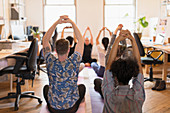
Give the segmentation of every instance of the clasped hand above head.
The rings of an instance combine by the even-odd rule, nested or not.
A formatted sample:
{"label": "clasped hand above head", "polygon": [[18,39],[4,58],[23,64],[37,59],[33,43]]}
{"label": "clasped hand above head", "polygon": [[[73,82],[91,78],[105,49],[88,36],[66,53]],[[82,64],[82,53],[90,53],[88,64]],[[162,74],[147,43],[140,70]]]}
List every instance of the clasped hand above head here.
{"label": "clasped hand above head", "polygon": [[133,38],[129,30],[121,30],[118,37],[120,41],[125,40],[127,38],[130,40],[134,39]]}
{"label": "clasped hand above head", "polygon": [[60,16],[60,18],[58,20],[58,24],[67,23],[71,23],[72,25],[72,20],[66,15],[62,15],[64,16]]}

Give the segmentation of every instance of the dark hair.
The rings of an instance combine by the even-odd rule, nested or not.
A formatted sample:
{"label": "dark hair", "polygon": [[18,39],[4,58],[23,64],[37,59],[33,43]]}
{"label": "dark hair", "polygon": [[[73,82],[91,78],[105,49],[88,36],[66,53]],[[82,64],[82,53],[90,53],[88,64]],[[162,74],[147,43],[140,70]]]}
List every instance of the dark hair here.
{"label": "dark hair", "polygon": [[102,43],[104,47],[106,51],[109,43],[109,38],[107,37],[103,37],[102,42]]}
{"label": "dark hair", "polygon": [[113,78],[116,77],[117,77],[118,82],[120,82],[124,84],[124,85],[128,85],[128,84],[132,77],[137,77],[137,76],[139,72],[139,67],[136,60],[128,57],[129,58],[123,59],[121,59],[121,58],[116,61],[115,61],[111,64],[110,71],[112,72]]}
{"label": "dark hair", "polygon": [[56,41],[56,51],[59,55],[63,55],[66,54],[69,48],[69,44],[70,45],[68,40],[64,39],[60,39]]}
{"label": "dark hair", "polygon": [[71,36],[67,36],[67,38],[66,38],[70,43],[71,46],[73,43],[73,37]]}

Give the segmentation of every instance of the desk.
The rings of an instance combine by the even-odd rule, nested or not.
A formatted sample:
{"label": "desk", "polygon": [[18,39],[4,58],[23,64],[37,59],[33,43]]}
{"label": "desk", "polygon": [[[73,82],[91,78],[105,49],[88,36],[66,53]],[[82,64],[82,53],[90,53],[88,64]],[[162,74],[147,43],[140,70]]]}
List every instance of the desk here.
{"label": "desk", "polygon": [[167,84],[170,84],[170,83],[167,83],[167,74],[168,60],[168,54],[170,54],[170,45],[154,45],[154,43],[150,43],[148,44],[144,43],[142,44],[146,47],[152,47],[156,49],[161,50],[164,52],[163,55],[163,63],[162,76],[162,80],[165,80]]}
{"label": "desk", "polygon": [[[0,66],[1,66],[0,68],[2,68],[2,66],[5,67],[3,66],[11,65],[11,61],[10,63],[11,59],[8,63],[8,61],[6,61],[6,57],[16,53],[19,52],[28,50],[29,46],[30,46],[31,42],[24,42],[16,41],[18,42],[8,41],[2,41],[1,39],[0,44],[0,51],[1,49],[0,53],[0,57],[1,63],[2,61],[7,62],[7,65],[1,64]],[[10,91],[12,91],[12,88],[13,78],[11,74],[10,79]],[[8,49],[5,49],[6,48]]]}
{"label": "desk", "polygon": [[[1,52],[0,50],[0,59],[4,58],[8,56],[16,53],[19,52],[28,50],[29,46],[30,46],[31,42],[12,42],[4,41],[0,41],[0,46],[1,44],[0,48]],[[4,49],[5,48],[7,49]]]}

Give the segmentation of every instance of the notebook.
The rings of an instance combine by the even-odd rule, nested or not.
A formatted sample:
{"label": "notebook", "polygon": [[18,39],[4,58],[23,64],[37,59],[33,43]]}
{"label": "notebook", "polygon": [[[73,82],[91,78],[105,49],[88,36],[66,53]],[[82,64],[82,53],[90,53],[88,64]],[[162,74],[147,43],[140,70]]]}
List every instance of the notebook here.
{"label": "notebook", "polygon": [[164,44],[165,34],[161,33],[158,33],[156,37],[155,44],[162,45]]}

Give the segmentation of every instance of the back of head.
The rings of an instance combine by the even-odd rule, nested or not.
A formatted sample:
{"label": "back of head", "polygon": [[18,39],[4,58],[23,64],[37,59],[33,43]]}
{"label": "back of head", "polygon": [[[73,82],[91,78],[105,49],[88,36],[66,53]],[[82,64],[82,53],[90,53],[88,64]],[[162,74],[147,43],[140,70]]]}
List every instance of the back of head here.
{"label": "back of head", "polygon": [[67,36],[66,38],[70,43],[71,46],[73,43],[73,37],[71,36]]}
{"label": "back of head", "polygon": [[56,41],[56,50],[57,54],[62,55],[63,55],[67,53],[70,45],[68,40],[64,39],[60,39]]}
{"label": "back of head", "polygon": [[137,76],[139,72],[139,67],[136,60],[129,57],[125,59],[121,59],[121,58],[116,61],[113,62],[110,68],[111,73],[112,71],[113,78],[116,77],[117,77],[118,82],[120,82],[124,84],[124,85],[128,85],[129,82],[132,77],[137,77]]}
{"label": "back of head", "polygon": [[105,49],[106,51],[109,43],[109,38],[108,37],[104,37],[102,40],[102,43]]}

